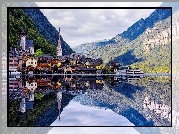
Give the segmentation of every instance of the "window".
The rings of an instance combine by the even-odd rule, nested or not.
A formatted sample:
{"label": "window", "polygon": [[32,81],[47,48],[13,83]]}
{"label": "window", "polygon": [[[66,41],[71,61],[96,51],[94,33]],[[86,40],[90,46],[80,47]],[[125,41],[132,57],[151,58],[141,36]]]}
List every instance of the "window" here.
{"label": "window", "polygon": [[36,62],[35,63],[36,65]]}
{"label": "window", "polygon": [[33,64],[33,62],[30,63]]}
{"label": "window", "polygon": [[33,84],[30,85],[33,86]]}

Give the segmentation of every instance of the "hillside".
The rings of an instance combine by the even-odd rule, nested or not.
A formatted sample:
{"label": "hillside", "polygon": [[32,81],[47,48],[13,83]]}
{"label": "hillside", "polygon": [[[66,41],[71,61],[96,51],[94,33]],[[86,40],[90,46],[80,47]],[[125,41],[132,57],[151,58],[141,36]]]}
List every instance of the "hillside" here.
{"label": "hillside", "polygon": [[41,35],[33,22],[24,12],[22,9],[9,9],[9,42],[10,44],[8,45],[18,47],[18,34],[22,28],[23,29],[27,32],[27,39],[31,39],[34,40],[35,46],[35,50],[39,48],[42,48],[42,51],[45,53],[51,53],[49,54],[54,55],[56,53],[56,49],[55,45],[54,45]]}
{"label": "hillside", "polygon": [[[141,68],[143,71],[148,72],[163,72],[167,73],[171,71],[170,69],[171,59],[171,16],[170,18],[171,13],[170,10],[156,9],[151,15],[145,19],[141,19],[135,23],[125,31],[122,33],[117,35],[111,39],[105,42],[103,42],[103,45],[98,45],[100,44],[96,42],[91,49],[86,49],[86,45],[77,46],[77,48],[84,47],[83,50],[86,52],[85,55],[95,58],[102,58],[105,64],[109,62],[111,59],[119,63],[124,66],[126,65],[130,65],[134,68]],[[87,44],[88,48],[90,47],[90,44]]]}
{"label": "hillside", "polygon": [[80,51],[83,47],[83,51],[86,52],[93,50],[91,49],[96,49],[96,48],[110,44],[116,44],[127,41],[126,44],[129,40],[129,42],[135,39],[141,34],[148,28],[152,28],[155,23],[161,20],[163,20],[167,18],[171,15],[171,13],[170,9],[156,9],[154,12],[149,15],[150,16],[144,19],[142,18],[131,26],[125,31],[120,34],[119,34],[107,41],[94,42],[90,43],[85,43],[81,45],[80,45],[73,49],[77,52],[82,52]]}
{"label": "hillside", "polygon": [[[35,49],[37,49],[40,47],[42,47],[44,53],[49,53],[53,56],[56,51],[56,49],[58,38],[58,32],[55,28],[55,27],[51,25],[51,24],[48,20],[39,9],[28,9],[23,8],[21,9],[17,9],[20,11],[15,11],[16,13],[11,12],[9,16],[10,25],[11,25],[9,33],[10,33],[9,41],[11,46],[17,46],[17,35],[20,29],[24,28],[22,29],[28,30],[28,39],[30,39],[34,40],[35,44]],[[13,6],[17,7],[22,6],[22,7],[26,6],[39,7],[33,2],[10,2],[8,3],[4,3],[2,8],[3,8],[2,12],[3,16],[3,30],[2,34],[3,38],[2,37],[3,42],[6,42],[6,37],[7,35],[5,31],[7,28],[6,29],[7,24],[6,19],[7,13],[4,9],[8,6]],[[62,54],[65,55],[71,54],[73,51],[70,47],[65,41],[61,35],[62,49]],[[3,52],[6,52],[6,50],[3,45]],[[23,17],[18,17],[21,16]],[[38,20],[40,19],[41,21]]]}
{"label": "hillside", "polygon": [[[98,58],[101,57],[104,61],[106,63],[111,59],[121,64],[122,65],[132,65],[132,67],[138,67],[147,72],[169,72],[170,70],[171,58],[171,39],[169,34],[171,30],[170,29],[171,20],[170,17],[164,21],[161,21],[155,24],[153,28],[149,28],[142,34],[136,39],[130,42],[121,38],[122,39],[120,43],[113,45],[115,44],[109,44],[104,47],[101,47],[90,51],[88,55],[91,56]],[[166,37],[162,36],[166,35]]]}
{"label": "hillside", "polygon": [[[31,18],[35,25],[41,35],[45,37],[48,41],[52,43],[52,44],[57,46],[58,42],[59,33],[58,32],[55,28],[48,20],[40,10],[41,9],[23,9],[23,10],[27,15],[30,19]],[[63,40],[62,35],[60,39],[62,43],[62,55],[68,55],[72,53],[73,51],[67,43]],[[59,20],[60,22],[60,19]]]}

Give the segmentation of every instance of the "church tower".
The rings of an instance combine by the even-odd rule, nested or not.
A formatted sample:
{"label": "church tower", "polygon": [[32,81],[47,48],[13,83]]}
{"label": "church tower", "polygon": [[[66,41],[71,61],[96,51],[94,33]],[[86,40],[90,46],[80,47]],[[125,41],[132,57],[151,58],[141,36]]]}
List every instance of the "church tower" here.
{"label": "church tower", "polygon": [[59,120],[60,122],[60,117],[61,111],[60,113],[61,106],[62,96],[62,92],[60,90],[57,94],[57,100],[58,104],[59,116]]}
{"label": "church tower", "polygon": [[60,38],[60,27],[59,29],[59,37],[57,49],[57,56],[62,56],[62,51]]}
{"label": "church tower", "polygon": [[25,51],[26,39],[26,34],[23,29],[19,34],[20,46],[22,49],[23,50]]}

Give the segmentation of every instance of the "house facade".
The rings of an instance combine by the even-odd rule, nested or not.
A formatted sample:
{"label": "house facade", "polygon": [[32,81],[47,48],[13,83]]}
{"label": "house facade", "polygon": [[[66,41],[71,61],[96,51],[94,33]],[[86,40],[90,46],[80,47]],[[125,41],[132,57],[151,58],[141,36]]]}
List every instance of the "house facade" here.
{"label": "house facade", "polygon": [[26,62],[26,67],[31,66],[35,68],[36,66],[37,68],[37,60],[33,57],[29,57],[27,61]]}

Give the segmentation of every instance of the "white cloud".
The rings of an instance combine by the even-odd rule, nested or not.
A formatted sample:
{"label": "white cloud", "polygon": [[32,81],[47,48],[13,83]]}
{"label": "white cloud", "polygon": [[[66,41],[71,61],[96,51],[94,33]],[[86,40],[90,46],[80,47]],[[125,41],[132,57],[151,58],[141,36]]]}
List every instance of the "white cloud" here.
{"label": "white cloud", "polygon": [[[109,124],[115,125],[120,123],[124,125],[129,125],[133,126],[133,124],[129,122],[126,118],[115,113],[108,109],[107,110],[91,107],[85,106],[78,103],[72,100],[69,104],[69,105],[65,107],[61,114],[61,118],[60,122],[58,119],[50,126],[57,125],[73,125],[71,126],[78,125],[100,125],[98,124],[105,125]],[[118,134],[120,133],[125,134],[131,134],[129,133],[135,134],[139,134],[135,129],[131,127],[129,128],[123,128],[109,127],[111,128],[105,127],[101,128],[95,127],[94,128],[90,127],[80,127],[82,128],[76,127],[70,127],[67,129],[66,129],[62,127],[56,128],[58,127],[54,127],[47,133],[50,134],[56,134],[63,133],[67,134],[74,133],[82,134],[86,133],[91,134],[109,134],[107,133]],[[110,118],[109,116],[110,114]]]}
{"label": "white cloud", "polygon": [[53,126],[91,126],[89,125],[94,126],[134,126],[127,118],[117,114],[112,111],[113,110],[107,109],[101,109],[93,107],[85,106],[76,102],[72,100],[67,107],[64,108],[60,116],[61,118],[59,122],[58,118],[50,125]]}
{"label": "white cloud", "polygon": [[[89,42],[102,39],[109,39],[115,36],[116,35],[121,33],[137,21],[142,18],[147,18],[150,14],[150,13],[154,11],[153,9],[43,9],[41,10],[48,19],[53,26],[58,30],[59,26],[61,29],[61,34],[64,40],[72,47],[82,44],[86,42]],[[111,2],[113,3],[107,2],[54,2],[37,2],[35,3],[39,6],[48,7],[67,7],[65,6],[72,7],[112,7],[146,7],[151,6],[156,7],[158,6],[163,2]]]}

